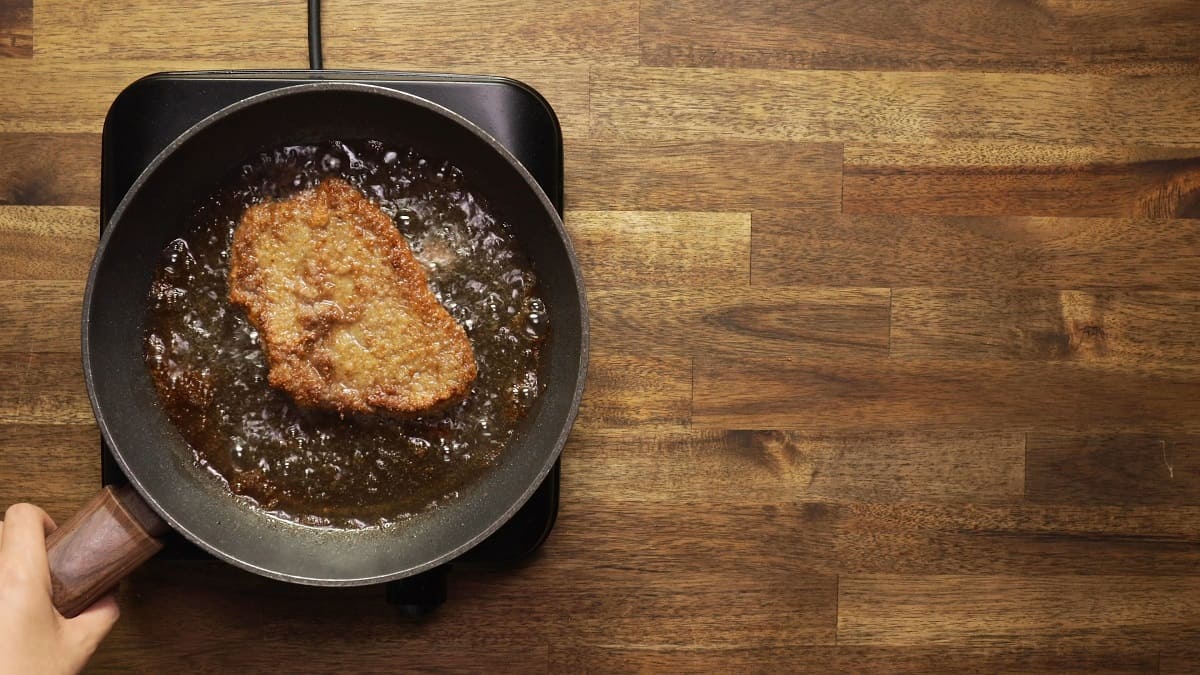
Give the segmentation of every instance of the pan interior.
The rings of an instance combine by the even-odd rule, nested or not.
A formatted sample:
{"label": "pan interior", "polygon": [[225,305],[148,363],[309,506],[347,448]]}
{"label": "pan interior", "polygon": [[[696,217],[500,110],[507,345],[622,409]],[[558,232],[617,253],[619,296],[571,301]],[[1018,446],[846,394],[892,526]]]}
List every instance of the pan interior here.
{"label": "pan interior", "polygon": [[[447,111],[416,97],[364,85],[316,83],[282,89],[235,104],[202,122],[169,147],[146,170],[117,209],[100,245],[85,300],[84,329],[85,373],[99,423],[124,471],[154,506],[183,534],[221,558],[268,576],[315,584],[371,583],[413,574],[450,558],[490,533],[523,503],[555,461],[577,408],[586,354],[586,317],[581,284],[568,241],[553,207],[522,168],[489,137]],[[251,155],[281,145],[314,143],[332,139],[377,139],[453,163],[484,193],[497,215],[508,220],[539,277],[541,294],[554,324],[543,350],[539,374],[547,386],[497,467],[462,491],[460,498],[391,528],[352,531],[311,528],[283,522],[239,502],[191,462],[191,451],[163,414],[142,357],[146,297],[161,250],[187,226],[189,212]]]}

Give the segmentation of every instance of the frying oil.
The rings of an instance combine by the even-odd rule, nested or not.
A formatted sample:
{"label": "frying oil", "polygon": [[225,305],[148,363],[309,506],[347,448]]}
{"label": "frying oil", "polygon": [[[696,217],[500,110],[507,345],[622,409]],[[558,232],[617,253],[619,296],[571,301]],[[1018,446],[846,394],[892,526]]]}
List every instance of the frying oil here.
{"label": "frying oil", "polygon": [[[542,387],[537,375],[540,346],[548,334],[549,321],[532,268],[506,224],[493,215],[458,169],[405,148],[390,148],[376,141],[335,141],[322,144],[284,147],[255,157],[194,212],[185,236],[170,243],[162,254],[148,302],[145,356],[167,415],[190,444],[196,461],[242,499],[278,517],[314,526],[361,528],[399,521],[451,499],[496,464]],[[257,330],[228,299],[227,279],[232,235],[245,208],[265,200],[284,198],[336,175],[352,183],[392,218],[427,271],[433,292],[466,332],[475,352],[479,374],[468,397],[449,409],[421,418],[349,417],[301,408],[267,382],[267,362]]]}

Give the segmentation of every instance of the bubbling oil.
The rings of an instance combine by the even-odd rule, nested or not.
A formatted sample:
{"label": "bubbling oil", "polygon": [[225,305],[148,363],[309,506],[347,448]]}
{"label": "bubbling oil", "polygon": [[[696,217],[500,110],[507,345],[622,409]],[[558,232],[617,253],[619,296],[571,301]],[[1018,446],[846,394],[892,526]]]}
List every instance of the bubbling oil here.
{"label": "bubbling oil", "polygon": [[[497,463],[544,384],[537,379],[539,352],[550,325],[533,270],[506,223],[495,217],[458,169],[405,148],[390,148],[377,141],[333,141],[319,144],[283,147],[254,157],[193,213],[184,236],[171,242],[163,252],[148,299],[144,354],[166,414],[191,446],[196,463],[225,483],[236,496],[278,517],[312,526],[351,528],[381,526],[400,521],[459,496],[460,491]],[[403,420],[380,416],[345,416],[298,407],[288,396],[267,384],[267,362],[258,332],[241,311],[229,302],[227,283],[231,242],[241,214],[254,203],[287,197],[336,175],[356,186],[392,218],[427,271],[431,288],[441,303],[464,328],[475,352],[479,374],[467,398],[435,415]]]}

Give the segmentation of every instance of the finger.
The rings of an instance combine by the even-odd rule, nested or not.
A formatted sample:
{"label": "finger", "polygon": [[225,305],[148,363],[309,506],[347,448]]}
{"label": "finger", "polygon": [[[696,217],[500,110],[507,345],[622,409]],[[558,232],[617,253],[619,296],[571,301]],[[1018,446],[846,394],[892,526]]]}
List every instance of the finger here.
{"label": "finger", "polygon": [[[7,509],[3,520],[0,520],[0,533],[2,533],[4,521],[10,520],[15,515],[19,520],[33,524],[40,523],[43,537],[57,529],[57,524],[44,510],[34,504],[26,503],[17,503],[12,505]],[[3,538],[0,536],[0,547],[4,546]],[[38,528],[31,528],[34,532]]]}
{"label": "finger", "polygon": [[120,611],[114,590],[97,601],[75,617],[64,621],[65,628],[81,643],[94,650],[110,631],[120,615]]}
{"label": "finger", "polygon": [[19,570],[27,573],[43,582],[48,588],[50,581],[45,541],[45,533],[54,527],[54,521],[41,509],[31,504],[19,503],[9,507],[5,514],[4,522],[5,526],[0,534],[0,555],[7,559]]}
{"label": "finger", "polygon": [[44,547],[44,542],[46,534],[56,528],[56,524],[44,510],[32,504],[26,503],[17,503],[9,507],[5,512],[4,521],[7,526],[0,537],[0,549],[6,548],[11,545],[22,547],[38,543]]}

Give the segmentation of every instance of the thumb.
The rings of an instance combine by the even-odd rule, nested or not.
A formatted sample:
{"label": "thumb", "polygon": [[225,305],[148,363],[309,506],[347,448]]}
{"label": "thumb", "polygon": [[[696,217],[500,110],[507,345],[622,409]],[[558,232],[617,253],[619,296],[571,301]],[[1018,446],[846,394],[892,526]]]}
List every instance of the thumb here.
{"label": "thumb", "polygon": [[116,599],[116,595],[114,591],[101,598],[74,618],[64,620],[65,630],[72,638],[94,650],[109,632],[119,617],[120,612]]}

